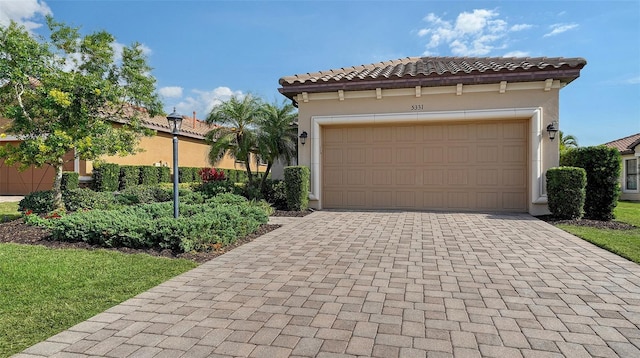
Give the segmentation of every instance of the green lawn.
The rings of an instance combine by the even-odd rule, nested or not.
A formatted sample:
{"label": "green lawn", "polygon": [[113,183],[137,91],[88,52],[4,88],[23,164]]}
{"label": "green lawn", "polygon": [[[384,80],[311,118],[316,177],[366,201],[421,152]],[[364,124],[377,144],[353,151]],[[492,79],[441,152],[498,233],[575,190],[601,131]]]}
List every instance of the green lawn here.
{"label": "green lawn", "polygon": [[20,213],[18,211],[18,202],[0,202],[0,223],[16,219],[20,217]]}
{"label": "green lawn", "polygon": [[556,226],[607,250],[640,264],[640,202],[619,202],[615,210],[616,221],[624,222],[639,227],[632,230],[599,229],[595,228],[560,224]]}
{"label": "green lawn", "polygon": [[40,246],[9,244],[0,244],[0,357],[7,357],[91,317],[168,279],[197,266],[192,261],[180,260],[153,257],[145,254],[124,254],[112,251],[100,250],[51,249]]}

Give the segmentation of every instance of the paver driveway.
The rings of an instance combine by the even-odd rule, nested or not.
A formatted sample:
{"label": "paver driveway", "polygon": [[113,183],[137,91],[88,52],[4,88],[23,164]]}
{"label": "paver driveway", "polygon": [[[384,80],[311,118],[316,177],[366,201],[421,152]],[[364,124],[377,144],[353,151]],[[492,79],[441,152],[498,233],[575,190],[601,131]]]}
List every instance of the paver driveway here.
{"label": "paver driveway", "polygon": [[234,356],[267,357],[306,356],[329,357],[365,356],[384,357],[544,357],[565,356],[640,357],[640,267],[527,215],[505,215],[398,212],[324,212],[289,220],[285,226],[144,293],[26,350],[20,357],[49,356],[177,357]]}

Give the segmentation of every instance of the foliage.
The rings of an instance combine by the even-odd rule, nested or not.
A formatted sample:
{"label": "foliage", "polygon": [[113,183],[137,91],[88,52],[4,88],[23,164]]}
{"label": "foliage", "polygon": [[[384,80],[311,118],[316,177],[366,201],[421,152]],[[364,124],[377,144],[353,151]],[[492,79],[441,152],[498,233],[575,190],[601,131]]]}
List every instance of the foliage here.
{"label": "foliage", "polygon": [[75,172],[63,172],[61,182],[61,187],[62,191],[74,189],[77,189],[79,186],[79,174]]}
{"label": "foliage", "polygon": [[153,166],[140,166],[140,179],[139,183],[142,185],[155,185],[159,183],[159,173],[157,167]]}
{"label": "foliage", "polygon": [[115,207],[118,205],[115,196],[112,192],[98,192],[84,188],[77,188],[79,189],[68,190],[63,192],[63,198],[67,211],[74,211],[94,209],[110,209]]}
{"label": "foliage", "polygon": [[548,205],[551,212],[555,217],[563,219],[579,219],[584,215],[584,210],[586,179],[586,173],[584,169],[573,167],[559,167],[557,168],[551,168],[546,172],[547,186]]}
{"label": "foliage", "polygon": [[101,163],[99,162],[94,164],[94,166],[92,174],[93,178],[92,185],[92,189],[96,191],[107,191],[112,192],[118,190],[119,186],[120,169],[118,164],[108,163]]}
{"label": "foliage", "polygon": [[256,152],[257,144],[257,127],[259,120],[261,104],[261,100],[251,95],[247,95],[241,98],[237,96],[233,96],[228,100],[217,105],[212,109],[207,118],[207,123],[219,125],[206,134],[206,139],[211,147],[209,154],[209,162],[214,165],[228,155],[244,164],[249,184],[253,183],[253,173],[251,169],[251,163],[252,153]]}
{"label": "foliage", "polygon": [[[147,65],[143,48],[138,42],[123,48],[121,59],[115,59],[115,38],[104,30],[81,36],[79,30],[54,21],[51,17],[46,17],[50,33],[49,39],[34,38],[25,27],[12,22],[7,27],[0,27],[0,94],[0,113],[11,121],[7,132],[21,137],[22,141],[16,146],[10,144],[0,147],[0,155],[8,165],[19,163],[22,170],[32,165],[39,166],[49,165],[55,169],[53,189],[56,206],[62,206],[61,178],[66,153],[74,152],[76,157],[83,160],[94,160],[106,155],[123,155],[135,153],[139,137],[154,134],[142,125],[139,118],[142,111],[152,115],[160,113],[162,106],[155,91],[155,79],[149,75],[151,68]],[[116,118],[125,124],[116,127],[106,118]]]}
{"label": "foliage", "polygon": [[220,194],[229,193],[235,193],[235,184],[228,180],[224,181],[213,181],[199,184],[193,187],[194,191],[202,193],[205,197],[209,198]]}
{"label": "foliage", "polygon": [[564,131],[559,131],[559,148],[561,155],[569,149],[575,148],[579,147],[578,141],[576,137],[572,135],[566,135],[562,132]]}
{"label": "foliage", "polygon": [[157,166],[158,172],[159,183],[167,183],[172,182],[171,171],[169,167],[161,166],[159,166],[158,168]]}
{"label": "foliage", "polygon": [[171,201],[173,196],[172,191],[164,189],[159,186],[143,185],[137,185],[122,190],[116,198],[121,203],[125,205],[143,204],[161,202]]}
{"label": "foliage", "polygon": [[179,167],[178,171],[179,183],[191,183],[200,181],[199,177],[198,172],[201,168],[193,167]]}
{"label": "foliage", "polygon": [[37,245],[0,244],[0,287],[2,292],[0,301],[0,357],[8,357],[92,317],[99,313],[196,266],[194,262],[182,259],[177,260],[150,256],[145,254],[125,254],[113,251],[99,250],[52,249]]}
{"label": "foliage", "polygon": [[130,187],[134,186],[139,185],[140,173],[140,166],[135,166],[124,165],[120,166],[119,185],[119,190],[123,190]]}
{"label": "foliage", "polygon": [[309,168],[304,166],[290,166],[284,168],[284,173],[286,192],[287,206],[288,210],[295,211],[300,211],[307,210],[309,198],[308,200],[310,173]]}
{"label": "foliage", "polygon": [[261,115],[258,122],[258,144],[259,156],[267,166],[262,178],[260,186],[262,191],[265,191],[266,182],[269,174],[275,162],[279,159],[284,161],[286,165],[290,165],[292,160],[297,154],[297,113],[295,107],[289,102],[284,102],[281,104],[265,104],[261,106]]}
{"label": "foliage", "polygon": [[266,183],[262,192],[262,197],[274,207],[278,210],[287,210],[287,201],[286,186],[284,180],[275,180],[269,179],[264,182]]}
{"label": "foliage", "polygon": [[107,247],[120,247],[166,249],[177,251],[205,250],[215,244],[226,245],[254,231],[268,220],[267,208],[261,205],[252,205],[242,197],[230,195],[222,195],[219,199],[203,204],[181,205],[179,219],[172,218],[173,204],[169,202],[131,206],[118,210],[94,210],[67,215],[48,222],[54,240],[69,241],[80,241]]}
{"label": "foliage", "polygon": [[568,150],[561,159],[561,165],[579,167],[585,169],[587,178],[585,205],[584,204],[585,218],[599,220],[612,220],[614,217],[614,211],[620,192],[618,181],[621,169],[621,156],[619,151],[614,148],[610,148],[602,146],[581,147]]}
{"label": "foliage", "polygon": [[206,183],[214,181],[225,181],[226,179],[225,172],[221,170],[217,170],[217,169],[213,167],[211,168],[201,168],[198,172],[200,179],[203,183]]}
{"label": "foliage", "polygon": [[22,212],[30,211],[36,214],[44,214],[53,211],[56,207],[54,200],[55,193],[51,190],[47,191],[38,191],[27,194],[18,204],[18,210]]}

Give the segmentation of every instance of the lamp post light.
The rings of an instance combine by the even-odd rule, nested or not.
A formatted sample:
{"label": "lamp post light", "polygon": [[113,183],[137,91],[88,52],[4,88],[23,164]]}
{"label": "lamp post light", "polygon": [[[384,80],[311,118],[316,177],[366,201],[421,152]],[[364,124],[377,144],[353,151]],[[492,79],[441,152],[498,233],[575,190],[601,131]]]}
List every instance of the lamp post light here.
{"label": "lamp post light", "polygon": [[308,137],[308,133],[305,131],[303,131],[299,136],[300,139],[300,143],[303,145],[305,145],[307,137]]}
{"label": "lamp post light", "polygon": [[178,177],[178,138],[177,136],[181,128],[182,120],[183,120],[182,116],[177,113],[174,107],[174,111],[166,117],[173,135],[173,190],[174,212],[174,218],[178,218],[179,214]]}

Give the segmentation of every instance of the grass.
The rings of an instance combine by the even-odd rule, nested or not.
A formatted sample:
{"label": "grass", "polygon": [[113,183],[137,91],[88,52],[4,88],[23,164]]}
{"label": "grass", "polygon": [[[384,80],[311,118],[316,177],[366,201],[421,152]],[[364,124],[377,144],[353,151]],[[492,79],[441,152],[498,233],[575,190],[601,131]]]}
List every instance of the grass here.
{"label": "grass", "polygon": [[637,226],[637,228],[630,230],[601,229],[595,228],[562,224],[556,225],[560,228],[585,240],[634,262],[640,264],[640,202],[619,202],[615,210],[615,220]]}
{"label": "grass", "polygon": [[91,317],[168,279],[197,266],[193,262],[186,260],[178,260],[154,257],[144,254],[123,254],[118,252],[103,250],[52,249],[41,246],[10,244],[0,244],[0,357],[7,357]]}
{"label": "grass", "polygon": [[4,222],[16,219],[20,217],[20,213],[18,211],[18,202],[0,202],[0,222]]}

